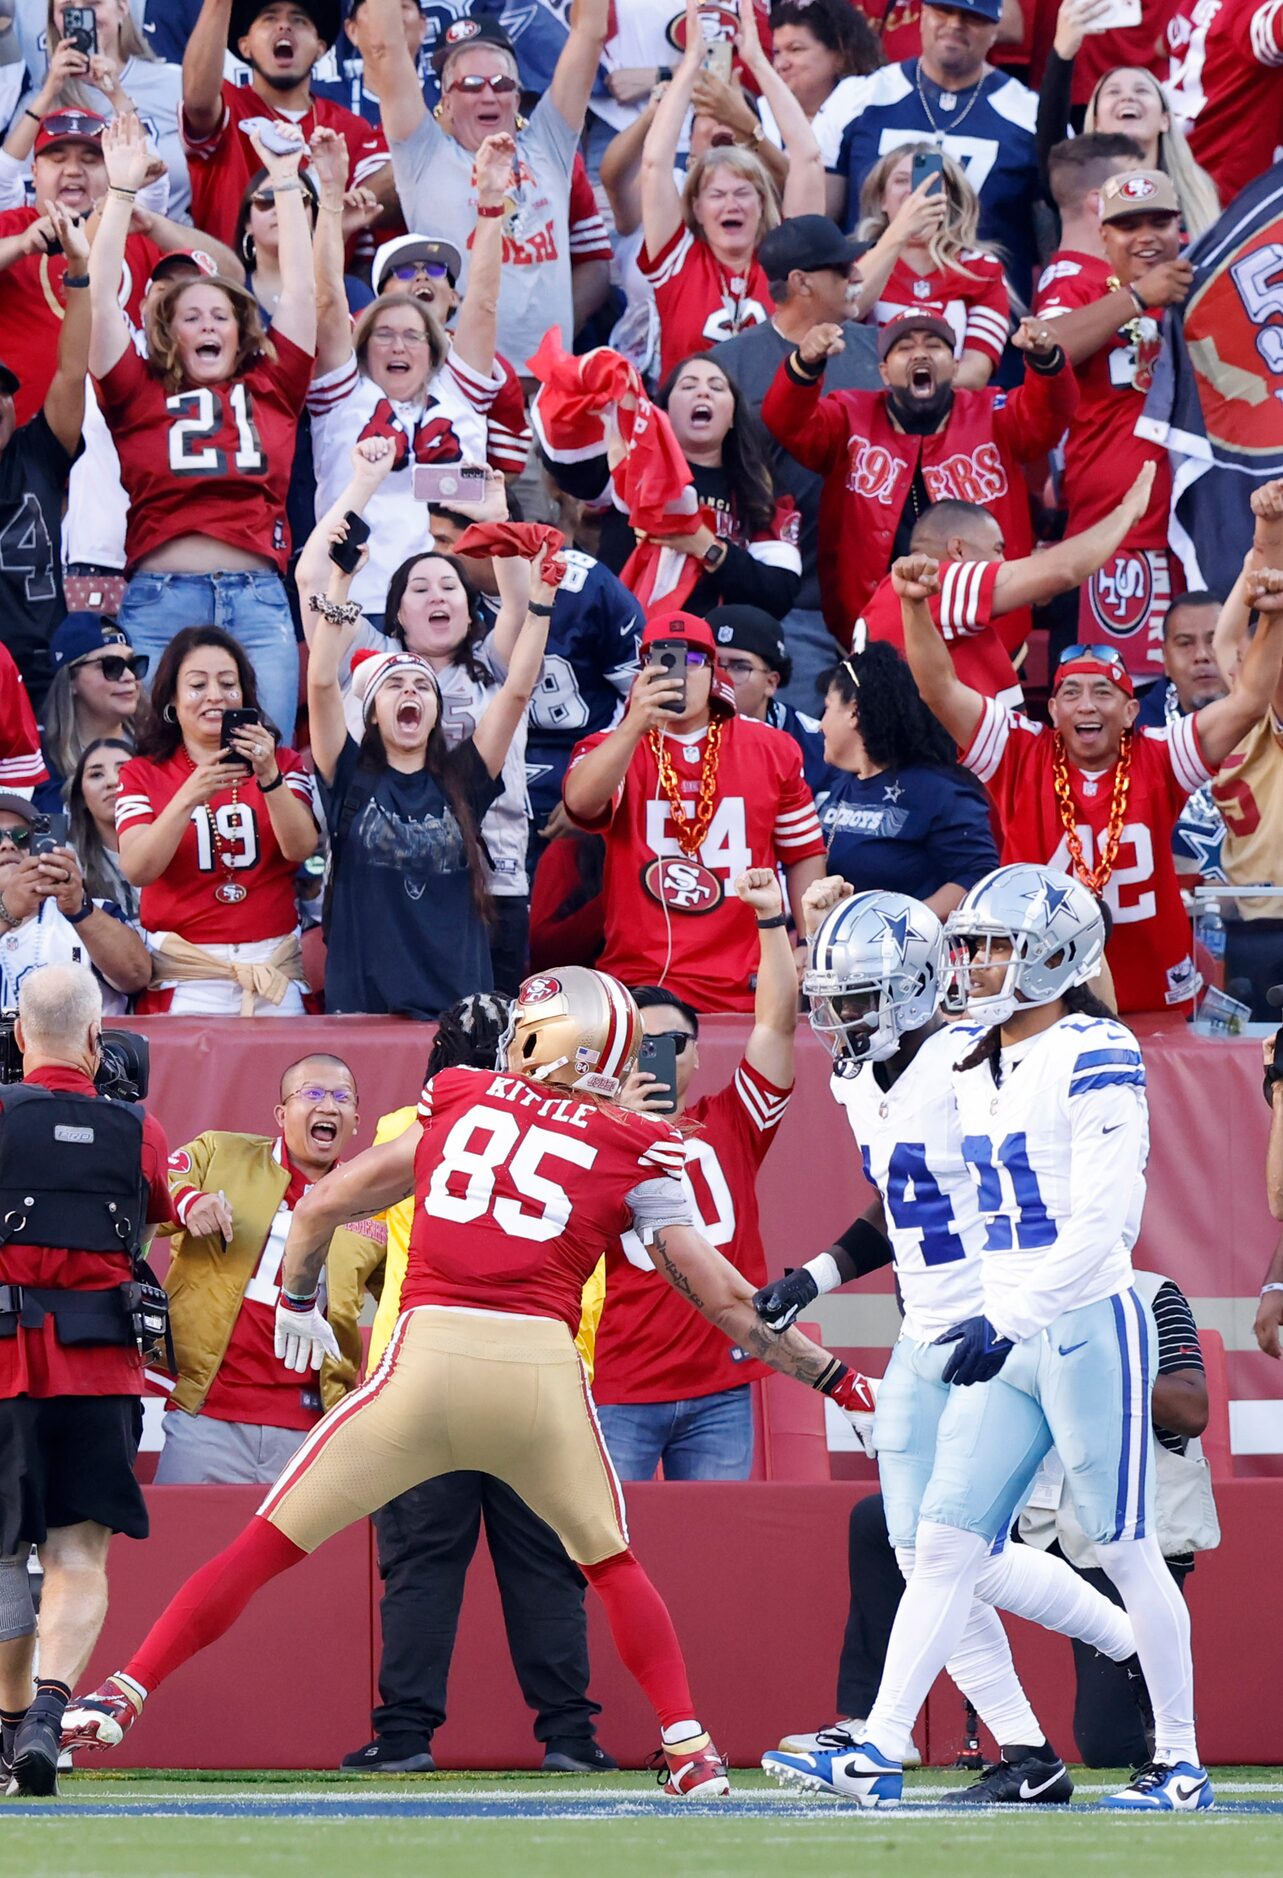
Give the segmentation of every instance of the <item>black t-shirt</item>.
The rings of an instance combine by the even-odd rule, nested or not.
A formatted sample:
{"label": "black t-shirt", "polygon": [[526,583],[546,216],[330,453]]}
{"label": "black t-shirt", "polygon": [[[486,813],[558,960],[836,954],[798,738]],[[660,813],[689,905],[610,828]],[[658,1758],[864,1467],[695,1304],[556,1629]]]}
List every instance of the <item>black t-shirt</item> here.
{"label": "black t-shirt", "polygon": [[[463,996],[494,988],[487,930],[474,902],[463,834],[439,782],[424,770],[406,774],[386,767],[371,771],[359,767],[360,747],[349,736],[329,787],[318,776],[334,853],[334,878],[328,941],[325,991],[327,1012],[397,1013],[431,1020]],[[451,770],[477,823],[502,792],[502,780],[491,777],[470,738],[450,752]],[[344,816],[344,801],[355,790],[356,814]]]}
{"label": "black t-shirt", "polygon": [[61,577],[60,530],[67,480],[75,457],[63,448],[41,412],[16,431],[0,457],[0,641],[8,648],[24,679],[34,708],[39,715],[52,674],[48,651],[49,639],[66,614]]}

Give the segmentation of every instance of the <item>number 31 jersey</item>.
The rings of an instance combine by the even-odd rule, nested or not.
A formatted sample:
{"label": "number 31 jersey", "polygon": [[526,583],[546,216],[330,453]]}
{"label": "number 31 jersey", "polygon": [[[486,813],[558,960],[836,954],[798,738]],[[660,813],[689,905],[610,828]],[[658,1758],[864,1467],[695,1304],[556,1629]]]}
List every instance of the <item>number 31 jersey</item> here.
{"label": "number 31 jersey", "polygon": [[174,537],[197,532],[268,559],[284,574],[290,545],[285,508],[299,418],[310,381],[313,358],[278,332],[270,340],[276,359],[261,358],[249,371],[212,386],[182,387],[171,394],[130,345],[96,387],[120,460],[121,478],[130,500],[125,547],[128,570]]}
{"label": "number 31 jersey", "polygon": [[971,1049],[982,1033],[976,1026],[960,1024],[944,1028],[930,1036],[889,1091],[879,1087],[870,1064],[863,1065],[854,1076],[833,1075],[830,1090],[845,1112],[860,1150],[866,1178],[882,1196],[904,1312],[903,1335],[927,1343],[942,1331],[983,1310],[980,1254],[985,1235],[972,1174],[965,1160],[951,1079],[954,1064]]}
{"label": "number 31 jersey", "polygon": [[667,1226],[691,1224],[689,1203],[680,1181],[686,1160],[681,1137],[668,1121],[611,1107],[520,1076],[455,1067],[438,1073],[423,1089],[417,1116],[424,1132],[415,1154],[415,1204],[401,1308],[429,1305],[561,1319],[573,1335],[580,1322],[583,1286],[608,1247],[632,1227],[645,1239]]}

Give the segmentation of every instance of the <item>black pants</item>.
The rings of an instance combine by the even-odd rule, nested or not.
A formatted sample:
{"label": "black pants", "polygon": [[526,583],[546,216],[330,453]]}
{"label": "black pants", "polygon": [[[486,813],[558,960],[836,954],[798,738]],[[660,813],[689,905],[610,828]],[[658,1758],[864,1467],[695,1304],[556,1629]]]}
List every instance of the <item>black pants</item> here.
{"label": "black pants", "polygon": [[838,1674],[837,1713],[842,1717],[866,1719],[875,1699],[882,1675],[889,1638],[905,1584],[888,1537],[882,1496],[876,1493],[857,1502],[851,1509],[848,1532],[850,1603]]}
{"label": "black pants", "polygon": [[381,1602],[382,1648],[379,1677],[380,1704],[372,1715],[376,1736],[426,1742],[445,1719],[447,1681],[467,1571],[477,1545],[482,1514],[501,1598],[510,1654],[526,1703],[536,1714],[535,1735],[542,1743],[557,1737],[590,1738],[600,1706],[587,1698],[589,1668],[584,1607],[585,1581],[553,1532],[506,1484],[478,1472],[458,1472],[421,1483],[374,1514],[380,1574],[385,1586]]}
{"label": "black pants", "polygon": [[[1081,1759],[1089,1767],[1139,1766],[1151,1757],[1132,1683],[1123,1667],[1076,1638],[1072,1643],[1076,1674],[1074,1733]],[[1109,1575],[1099,1568],[1072,1568],[1118,1607],[1124,1601]],[[1194,1566],[1167,1560],[1168,1568],[1183,1597],[1185,1580]],[[1063,1557],[1055,1545],[1050,1549]]]}

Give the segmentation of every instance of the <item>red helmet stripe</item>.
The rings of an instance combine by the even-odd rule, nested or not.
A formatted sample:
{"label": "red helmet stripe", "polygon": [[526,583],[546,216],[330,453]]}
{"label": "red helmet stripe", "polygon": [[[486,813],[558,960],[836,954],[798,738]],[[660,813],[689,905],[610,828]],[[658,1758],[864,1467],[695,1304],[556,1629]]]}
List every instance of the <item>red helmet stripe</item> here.
{"label": "red helmet stripe", "polygon": [[606,992],[610,1015],[610,1024],[600,1066],[600,1073],[617,1077],[627,1056],[631,1032],[631,1016],[626,995],[615,979],[602,972],[599,977]]}

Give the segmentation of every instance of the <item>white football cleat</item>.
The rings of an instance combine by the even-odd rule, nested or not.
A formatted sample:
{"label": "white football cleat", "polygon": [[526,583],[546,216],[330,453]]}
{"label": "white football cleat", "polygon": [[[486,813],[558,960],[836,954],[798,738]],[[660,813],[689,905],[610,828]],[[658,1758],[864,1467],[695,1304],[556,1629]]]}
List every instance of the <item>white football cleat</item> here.
{"label": "white football cleat", "polygon": [[[840,1720],[815,1733],[786,1735],[779,1743],[779,1751],[788,1754],[808,1754],[823,1750],[829,1750],[855,1747],[861,1739],[866,1723],[864,1718],[855,1718],[848,1720]],[[921,1754],[911,1740],[900,1766],[906,1771],[920,1769],[922,1763]]]}
{"label": "white football cleat", "polygon": [[853,1747],[793,1754],[776,1751],[762,1756],[761,1768],[780,1783],[813,1792],[827,1792],[838,1798],[849,1800],[864,1809],[888,1809],[899,1805],[902,1794],[902,1765],[885,1757],[871,1742],[859,1742]]}

